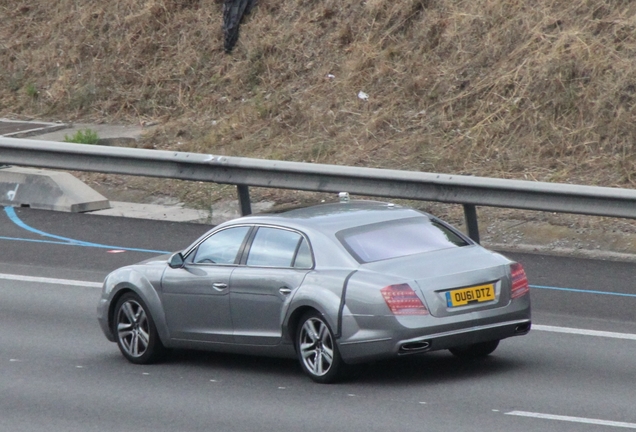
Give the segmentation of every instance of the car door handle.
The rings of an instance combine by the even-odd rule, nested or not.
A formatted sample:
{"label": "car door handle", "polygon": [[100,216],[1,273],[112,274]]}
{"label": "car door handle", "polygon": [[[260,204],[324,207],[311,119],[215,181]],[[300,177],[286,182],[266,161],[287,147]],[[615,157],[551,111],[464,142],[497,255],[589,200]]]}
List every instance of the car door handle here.
{"label": "car door handle", "polygon": [[216,282],[218,283],[213,283],[213,288],[219,291],[221,291],[225,289],[227,289],[228,285],[226,283],[222,283]]}
{"label": "car door handle", "polygon": [[293,291],[290,289],[285,287],[281,287],[279,290],[280,293],[284,295],[287,295],[291,293]]}

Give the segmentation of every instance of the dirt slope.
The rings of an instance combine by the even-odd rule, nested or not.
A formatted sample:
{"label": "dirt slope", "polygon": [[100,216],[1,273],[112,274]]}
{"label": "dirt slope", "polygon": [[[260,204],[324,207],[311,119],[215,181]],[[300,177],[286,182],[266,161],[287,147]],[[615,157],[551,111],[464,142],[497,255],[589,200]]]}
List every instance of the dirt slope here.
{"label": "dirt slope", "polygon": [[629,0],[394,0],[262,0],[242,25],[238,44],[232,54],[223,53],[222,0],[0,0],[0,117],[120,122],[158,122],[162,126],[141,145],[211,153],[500,177],[630,187],[636,179],[634,145],[636,134],[636,2]]}

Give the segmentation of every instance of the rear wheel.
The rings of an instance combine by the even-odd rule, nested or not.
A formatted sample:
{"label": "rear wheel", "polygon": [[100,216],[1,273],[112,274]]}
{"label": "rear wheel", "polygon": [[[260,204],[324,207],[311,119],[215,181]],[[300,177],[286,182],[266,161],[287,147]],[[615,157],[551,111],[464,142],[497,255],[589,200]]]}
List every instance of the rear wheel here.
{"label": "rear wheel", "polygon": [[296,336],[296,344],[299,361],[305,373],[314,381],[320,383],[333,383],[342,377],[343,370],[345,366],[340,356],[333,333],[323,316],[316,311],[312,311],[305,314],[300,321]]}
{"label": "rear wheel", "polygon": [[120,350],[126,359],[133,363],[140,364],[147,364],[155,362],[161,359],[165,355],[166,350],[160,340],[154,323],[143,300],[136,294],[131,292],[123,295],[116,304],[114,317],[113,328],[117,341]]}
{"label": "rear wheel", "polygon": [[496,341],[491,341],[451,348],[449,350],[452,354],[460,358],[465,359],[476,359],[483,358],[495,351],[499,344],[499,340],[494,340]]}

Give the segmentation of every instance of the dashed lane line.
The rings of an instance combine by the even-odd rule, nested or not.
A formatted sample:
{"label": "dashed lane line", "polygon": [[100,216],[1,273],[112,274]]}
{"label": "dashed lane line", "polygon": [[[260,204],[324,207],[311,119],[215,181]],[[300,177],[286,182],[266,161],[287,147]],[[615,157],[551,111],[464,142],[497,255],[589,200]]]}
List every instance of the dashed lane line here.
{"label": "dashed lane line", "polygon": [[602,426],[616,427],[621,428],[636,429],[636,423],[631,423],[587,418],[568,416],[531,412],[520,411],[511,411],[504,414],[515,416],[535,418],[541,419],[563,421],[577,423],[590,424]]}
{"label": "dashed lane line", "polygon": [[103,283],[76,280],[62,279],[40,277],[26,276],[22,275],[4,274],[0,273],[0,279],[5,280],[13,280],[17,281],[30,282],[52,284],[60,285],[75,286],[95,288],[101,288]]}
{"label": "dashed lane line", "polygon": [[636,334],[601,331],[584,329],[572,328],[555,326],[532,324],[532,330],[560,333],[581,335],[620,339],[636,340]]}
{"label": "dashed lane line", "polygon": [[585,289],[569,288],[549,286],[529,285],[531,289],[538,289],[569,292],[587,294],[606,295],[636,298],[636,294],[632,293],[626,293],[606,291],[593,290]]}

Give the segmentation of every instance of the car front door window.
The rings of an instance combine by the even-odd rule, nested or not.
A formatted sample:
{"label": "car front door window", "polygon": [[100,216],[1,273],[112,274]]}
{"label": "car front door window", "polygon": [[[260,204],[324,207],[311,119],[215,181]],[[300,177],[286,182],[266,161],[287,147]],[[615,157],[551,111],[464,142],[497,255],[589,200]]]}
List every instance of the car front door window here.
{"label": "car front door window", "polygon": [[236,260],[237,255],[250,228],[247,226],[241,226],[227,229],[217,232],[202,242],[197,249],[194,258],[193,263],[198,264],[234,264]]}

